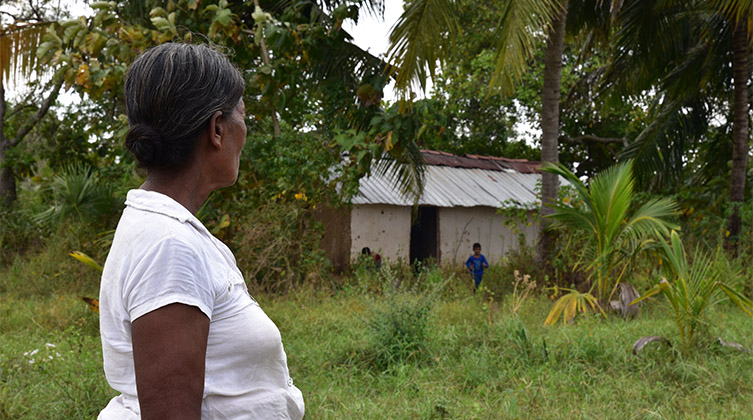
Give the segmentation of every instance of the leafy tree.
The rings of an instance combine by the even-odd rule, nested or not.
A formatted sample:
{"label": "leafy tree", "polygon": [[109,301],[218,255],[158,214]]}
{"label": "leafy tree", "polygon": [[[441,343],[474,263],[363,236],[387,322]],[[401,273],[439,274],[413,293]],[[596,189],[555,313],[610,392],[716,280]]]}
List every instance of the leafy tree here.
{"label": "leafy tree", "polygon": [[9,206],[16,198],[16,182],[13,164],[7,160],[14,147],[18,146],[35,126],[46,114],[58,95],[63,82],[61,76],[56,74],[46,89],[47,93],[38,105],[34,105],[37,111],[23,122],[13,126],[8,126],[8,119],[26,105],[32,105],[31,97],[27,97],[23,105],[9,106],[6,96],[5,84],[10,80],[11,75],[15,76],[20,73],[20,77],[28,77],[37,67],[34,52],[47,25],[47,22],[16,22],[4,25],[0,20],[0,51],[2,51],[0,62],[0,205]]}

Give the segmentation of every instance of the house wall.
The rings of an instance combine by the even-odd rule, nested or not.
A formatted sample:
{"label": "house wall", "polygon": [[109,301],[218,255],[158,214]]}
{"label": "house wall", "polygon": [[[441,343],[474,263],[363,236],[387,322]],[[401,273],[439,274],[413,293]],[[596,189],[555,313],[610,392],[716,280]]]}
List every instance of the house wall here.
{"label": "house wall", "polygon": [[[439,242],[440,261],[444,264],[462,264],[472,252],[472,243],[479,242],[482,246],[482,252],[491,263],[497,263],[509,252],[518,248],[520,234],[525,235],[525,244],[532,246],[536,244],[538,232],[538,226],[535,222],[531,223],[516,224],[517,231],[511,227],[505,226],[505,217],[497,213],[497,209],[489,207],[456,207],[454,208],[440,208],[438,216]],[[535,220],[533,213],[529,215],[529,220]]]}
{"label": "house wall", "polygon": [[354,205],[351,211],[350,224],[351,241],[350,250],[350,258],[354,259],[359,256],[363,247],[369,247],[373,253],[379,253],[383,259],[395,261],[399,258],[404,261],[408,260],[410,243],[411,221],[411,209],[407,207],[387,205]]}

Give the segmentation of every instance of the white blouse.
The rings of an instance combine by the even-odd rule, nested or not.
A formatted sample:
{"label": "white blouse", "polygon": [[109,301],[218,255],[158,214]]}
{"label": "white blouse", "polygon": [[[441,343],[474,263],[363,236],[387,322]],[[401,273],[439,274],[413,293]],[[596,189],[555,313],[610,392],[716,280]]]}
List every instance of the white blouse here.
{"label": "white blouse", "polygon": [[202,419],[302,419],[304,412],[303,396],[290,377],[279,330],[250,295],[231,251],[208,231],[198,219],[176,201],[160,193],[142,190],[130,190],[127,195],[126,206],[116,231],[111,250],[104,267],[100,292],[100,326],[106,378],[111,386],[122,394],[110,401],[97,419],[140,419],[132,351],[131,322],[149,312],[172,303],[180,303],[197,307],[210,319],[206,359]]}

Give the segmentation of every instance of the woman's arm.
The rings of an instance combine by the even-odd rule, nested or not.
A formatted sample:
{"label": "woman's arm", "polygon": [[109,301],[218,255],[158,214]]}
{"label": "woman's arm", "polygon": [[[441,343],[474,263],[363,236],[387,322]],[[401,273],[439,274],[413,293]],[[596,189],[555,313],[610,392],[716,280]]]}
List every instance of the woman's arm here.
{"label": "woman's arm", "polygon": [[132,324],[132,337],[136,382],[142,420],[158,419],[162,420],[179,419],[193,419],[200,420],[203,392],[206,349],[210,321],[208,317],[196,307],[177,303],[168,305],[148,313],[134,320]]}

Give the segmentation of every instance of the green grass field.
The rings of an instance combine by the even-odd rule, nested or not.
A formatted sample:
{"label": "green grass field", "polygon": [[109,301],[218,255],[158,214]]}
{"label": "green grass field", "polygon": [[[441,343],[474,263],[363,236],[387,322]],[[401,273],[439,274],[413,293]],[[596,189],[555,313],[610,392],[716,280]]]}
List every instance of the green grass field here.
{"label": "green grass field", "polygon": [[[620,318],[580,317],[573,325],[546,327],[542,324],[552,303],[543,296],[527,300],[518,316],[509,314],[504,297],[496,297],[502,304],[489,304],[481,294],[474,296],[465,287],[451,287],[429,307],[425,334],[418,350],[399,360],[379,364],[379,349],[375,345],[374,319],[399,307],[401,299],[411,302],[416,294],[383,295],[347,289],[332,293],[302,291],[282,297],[257,296],[263,307],[280,328],[296,385],[303,391],[307,407],[306,419],[574,419],[578,418],[621,419],[753,418],[753,355],[715,345],[712,340],[718,336],[753,348],[753,321],[730,305],[722,304],[708,317],[710,324],[706,344],[687,356],[653,343],[638,357],[631,353],[632,342],[644,335],[657,334],[668,336],[679,347],[674,325],[660,298],[649,303],[635,320],[625,321]],[[0,298],[0,419],[92,419],[114,394],[103,378],[97,316],[78,296],[95,293],[95,276],[80,284],[83,293],[63,293],[54,287],[29,286],[31,279],[18,278],[12,270],[3,272],[5,286]]]}

